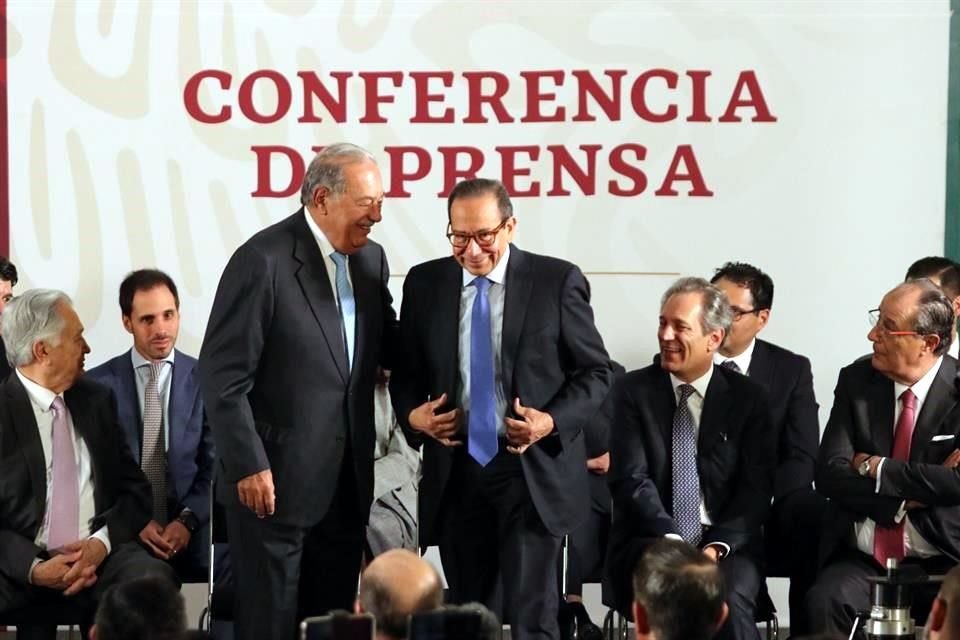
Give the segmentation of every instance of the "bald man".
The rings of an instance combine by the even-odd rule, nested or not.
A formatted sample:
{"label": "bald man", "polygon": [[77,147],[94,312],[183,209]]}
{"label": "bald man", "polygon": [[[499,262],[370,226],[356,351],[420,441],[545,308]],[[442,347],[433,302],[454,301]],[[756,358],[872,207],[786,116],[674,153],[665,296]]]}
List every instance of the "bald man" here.
{"label": "bald man", "polygon": [[410,615],[437,609],[442,605],[442,583],[436,570],[427,562],[411,551],[397,549],[385,552],[378,556],[368,565],[361,578],[359,593],[355,606],[356,613],[368,613],[375,616],[378,640],[401,640],[406,638]]}
{"label": "bald man", "polygon": [[944,581],[936,598],[933,602],[925,627],[925,639],[930,640],[960,640],[960,567],[955,567],[946,574]]}

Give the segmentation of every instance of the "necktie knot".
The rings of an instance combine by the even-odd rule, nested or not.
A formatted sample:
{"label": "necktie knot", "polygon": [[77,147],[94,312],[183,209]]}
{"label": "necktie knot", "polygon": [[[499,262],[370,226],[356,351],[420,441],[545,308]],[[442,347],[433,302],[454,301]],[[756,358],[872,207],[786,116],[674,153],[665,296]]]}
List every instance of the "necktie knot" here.
{"label": "necktie knot", "polygon": [[54,413],[57,418],[63,416],[65,412],[65,404],[63,398],[60,396],[56,396],[52,402],[50,408]]}
{"label": "necktie knot", "polygon": [[331,258],[334,262],[338,269],[342,269],[346,267],[347,258],[346,254],[335,251],[330,254]]}
{"label": "necktie knot", "polygon": [[691,395],[696,391],[692,385],[686,384],[682,384],[679,386],[680,396],[679,403],[681,404],[688,400]]}
{"label": "necktie knot", "polygon": [[473,280],[471,284],[477,289],[479,295],[483,295],[487,290],[491,284],[490,280],[483,276],[478,276]]}
{"label": "necktie knot", "polygon": [[917,399],[915,394],[908,388],[901,394],[900,399],[902,403],[904,408],[911,409],[915,409]]}
{"label": "necktie knot", "polygon": [[737,373],[742,373],[741,369],[735,361],[731,359],[722,362],[721,366]]}
{"label": "necktie knot", "polygon": [[158,361],[156,362],[150,362],[148,365],[149,371],[148,369],[149,377],[150,381],[155,381],[159,380],[162,365],[162,361]]}

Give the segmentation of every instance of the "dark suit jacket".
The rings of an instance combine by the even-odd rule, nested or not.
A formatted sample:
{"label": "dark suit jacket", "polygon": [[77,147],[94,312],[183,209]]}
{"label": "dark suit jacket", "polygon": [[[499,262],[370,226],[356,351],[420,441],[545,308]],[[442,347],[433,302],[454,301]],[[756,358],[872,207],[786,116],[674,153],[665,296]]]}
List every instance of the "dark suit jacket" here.
{"label": "dark suit jacket", "polygon": [[808,359],[768,342],[757,339],[750,365],[749,376],[767,391],[773,426],[779,437],[777,460],[773,489],[775,501],[794,491],[811,488],[814,479],[819,439],[818,405],[814,393],[811,367]]}
{"label": "dark suit jacket", "polygon": [[[175,355],[170,383],[169,402],[167,410],[170,433],[167,456],[169,489],[179,505],[173,516],[185,508],[190,509],[202,524],[208,522],[210,492],[214,457],[213,438],[205,417],[199,386],[197,360],[177,350]],[[119,420],[128,446],[136,463],[140,464],[143,426],[134,368],[131,359],[131,352],[127,351],[89,371],[87,376],[111,389],[116,400]]]}
{"label": "dark suit jacket", "polygon": [[7,359],[6,354],[5,346],[1,338],[0,341],[0,383],[6,380],[12,372],[12,369]]}
{"label": "dark suit jacket", "polygon": [[[27,584],[31,561],[43,551],[33,543],[44,517],[46,490],[46,463],[34,414],[27,392],[15,374],[0,386],[0,572],[13,581]],[[91,532],[108,525],[112,548],[134,539],[149,520],[152,509],[152,494],[147,480],[132,459],[123,438],[108,390],[93,382],[81,379],[65,392],[64,397],[75,427],[90,452],[94,489],[95,515],[90,525]]]}
{"label": "dark suit jacket", "polygon": [[[504,395],[510,407],[517,396],[524,405],[551,413],[557,432],[540,440],[521,456],[524,475],[534,505],[548,530],[557,536],[567,532],[583,518],[587,495],[583,426],[594,416],[608,389],[612,375],[606,351],[594,324],[587,281],[575,265],[558,259],[527,253],[512,245],[506,273],[501,358]],[[453,461],[451,450],[411,429],[407,418],[412,410],[428,399],[447,394],[449,410],[457,406],[460,394],[458,347],[462,268],[451,256],[415,266],[406,277],[401,315],[402,352],[391,377],[391,394],[397,417],[414,446],[424,445],[423,473],[420,496],[421,545],[437,543],[436,521]]]}
{"label": "dark suit jacket", "polygon": [[915,500],[929,507],[909,511],[910,522],[925,539],[955,561],[960,560],[960,469],[948,469],[941,464],[951,452],[960,445],[960,392],[957,381],[958,365],[953,358],[945,356],[915,424],[908,463],[887,458],[881,470],[880,493],[875,492],[875,480],[861,476],[849,466],[851,458],[858,452],[887,457],[891,455],[893,445],[895,405],[893,381],[874,369],[870,360],[860,360],[841,370],[835,391],[834,403],[821,445],[816,481],[818,491],[827,497],[840,515],[830,519],[827,541],[821,560],[845,537],[850,536],[855,521],[871,518],[880,525],[891,526],[903,500]]}
{"label": "dark suit jacket", "polygon": [[274,521],[308,527],[319,521],[327,511],[336,490],[341,463],[347,451],[351,454],[358,488],[358,511],[365,520],[373,498],[374,392],[377,366],[386,360],[383,347],[390,344],[397,325],[388,286],[389,268],[381,246],[371,241],[349,259],[356,308],[355,353],[352,371],[348,366],[337,304],[320,251],[301,210],[260,232],[238,248],[226,266],[215,297],[200,356],[200,376],[207,416],[215,437],[218,460],[218,497],[228,506],[239,506],[235,482],[270,467],[278,500]]}
{"label": "dark suit jacket", "polygon": [[[704,545],[714,542],[725,542],[733,552],[742,548],[758,535],[769,507],[775,458],[776,435],[771,428],[765,393],[747,377],[715,366],[706,394],[698,432],[697,465],[704,502],[713,524],[703,541]],[[607,401],[612,406],[611,467],[609,478],[614,505],[611,546],[626,544],[637,538],[654,539],[679,532],[672,516],[672,468],[671,457],[672,427],[676,401],[669,374],[656,364],[628,374],[616,383]]]}

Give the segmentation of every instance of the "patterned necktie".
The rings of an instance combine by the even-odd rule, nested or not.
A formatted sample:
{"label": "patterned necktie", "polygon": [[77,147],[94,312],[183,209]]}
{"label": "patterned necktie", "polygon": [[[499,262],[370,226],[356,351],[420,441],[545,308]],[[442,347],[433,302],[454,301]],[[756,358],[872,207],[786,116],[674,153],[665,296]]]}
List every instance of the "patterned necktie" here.
{"label": "patterned necktie", "polygon": [[481,275],[471,283],[477,289],[472,308],[470,339],[470,411],[468,421],[468,453],[482,466],[486,466],[498,451],[496,416],[496,404],[489,301],[488,296],[490,281]]}
{"label": "patterned necktie", "polygon": [[[906,389],[900,396],[902,409],[895,428],[892,458],[902,461],[909,461],[911,444],[915,423],[916,397],[912,390]],[[885,567],[887,558],[893,557],[899,561],[905,557],[904,536],[904,524],[902,520],[899,524],[889,527],[876,526],[874,533],[874,545],[873,554],[875,559],[881,566]]]}
{"label": "patterned necktie", "polygon": [[165,440],[163,426],[163,411],[158,386],[161,362],[152,362],[149,366],[149,377],[145,388],[143,418],[143,436],[141,460],[141,467],[152,488],[153,498],[153,518],[162,525],[167,524],[167,485]]}
{"label": "patterned necktie", "polygon": [[348,370],[352,369],[354,350],[356,309],[354,294],[347,276],[347,255],[334,251],[330,256],[336,265],[335,280],[343,331],[343,335],[346,348]]}
{"label": "patterned necktie", "polygon": [[687,401],[695,391],[693,386],[686,384],[679,385],[680,397],[674,416],[672,435],[672,513],[682,538],[697,547],[700,543],[702,538],[702,526],[700,520],[700,489],[698,472],[696,464],[697,458],[696,432],[692,416]]}
{"label": "patterned necktie", "polygon": [[734,360],[730,359],[723,362],[721,366],[734,372],[743,374],[743,372]]}
{"label": "patterned necktie", "polygon": [[49,529],[47,549],[52,551],[79,539],[79,473],[74,444],[68,423],[66,409],[63,399],[58,396],[53,401],[51,408],[54,414],[52,426],[53,436],[52,492],[49,510]]}

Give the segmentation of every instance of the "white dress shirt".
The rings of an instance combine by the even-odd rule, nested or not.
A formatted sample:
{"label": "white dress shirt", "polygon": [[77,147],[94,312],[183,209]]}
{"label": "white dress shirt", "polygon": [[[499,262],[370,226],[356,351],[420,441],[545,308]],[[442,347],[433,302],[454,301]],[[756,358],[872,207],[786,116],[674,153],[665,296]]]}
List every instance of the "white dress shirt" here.
{"label": "white dress shirt", "polygon": [[[330,255],[336,251],[330,242],[322,231],[317,225],[309,211],[304,206],[304,213],[305,219],[310,230],[315,239],[323,257],[324,264],[336,304],[339,310],[339,301],[335,279],[336,265]],[[350,256],[348,255],[345,262],[348,282],[352,288],[352,278],[350,272]]]}
{"label": "white dress shirt", "polygon": [[733,357],[728,357],[721,354],[719,350],[714,352],[714,363],[721,366],[725,361],[732,360],[739,368],[741,373],[748,376],[756,341],[755,337],[743,352]]}
{"label": "white dress shirt", "polygon": [[[53,443],[53,412],[51,406],[54,400],[58,395],[34,382],[16,370],[16,374],[26,389],[37,424],[45,461],[46,493],[43,519],[34,542],[37,546],[46,549],[50,526],[49,522],[53,467],[52,451]],[[95,537],[103,542],[109,555],[111,549],[108,529],[105,525],[93,533],[89,530],[96,512],[95,507],[91,456],[83,440],[75,429],[69,407],[66,410],[67,426],[73,437],[74,448],[79,474],[79,514],[78,531],[80,537]]]}
{"label": "white dress shirt", "polygon": [[[169,451],[170,433],[169,417],[168,413],[172,372],[175,350],[171,349],[170,354],[161,361],[159,376],[157,381],[158,391],[161,399],[162,415],[162,422],[165,440],[165,449]],[[141,420],[144,413],[145,390],[149,379],[151,361],[141,355],[135,347],[131,351],[131,359],[135,374]]]}
{"label": "white dress shirt", "polygon": [[[504,420],[507,410],[507,400],[504,396],[501,357],[502,335],[505,295],[505,277],[510,255],[509,245],[493,270],[485,276],[491,283],[488,292],[488,298],[490,307],[491,345],[494,361],[494,387],[496,399],[497,425],[498,436],[503,436],[506,431]],[[460,382],[460,406],[464,413],[464,424],[468,424],[470,404],[470,365],[472,310],[477,288],[471,284],[476,277],[463,268],[459,313],[459,332],[458,347]]]}

